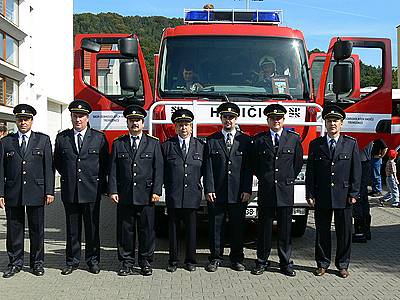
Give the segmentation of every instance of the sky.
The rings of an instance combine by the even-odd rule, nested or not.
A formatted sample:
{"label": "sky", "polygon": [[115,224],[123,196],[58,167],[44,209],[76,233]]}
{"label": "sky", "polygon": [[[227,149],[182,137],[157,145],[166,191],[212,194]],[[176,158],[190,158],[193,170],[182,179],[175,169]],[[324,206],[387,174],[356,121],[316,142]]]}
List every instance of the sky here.
{"label": "sky", "polygon": [[[366,0],[362,1],[340,0],[284,0],[276,1],[272,0],[256,1],[249,1],[251,9],[260,9],[269,10],[278,9],[283,10],[283,25],[303,31],[308,50],[316,48],[326,51],[328,47],[330,39],[334,36],[382,37],[392,39],[392,65],[397,67],[397,38],[396,27],[400,25],[400,0]],[[201,8],[206,3],[213,3],[216,8],[246,8],[246,0],[114,0],[110,1],[100,0],[74,0],[74,13],[92,12],[90,13],[113,12],[126,16],[135,15],[148,16],[183,17],[183,8]],[[361,52],[361,59],[368,64],[375,65],[380,65],[380,55],[378,51],[366,51]]]}

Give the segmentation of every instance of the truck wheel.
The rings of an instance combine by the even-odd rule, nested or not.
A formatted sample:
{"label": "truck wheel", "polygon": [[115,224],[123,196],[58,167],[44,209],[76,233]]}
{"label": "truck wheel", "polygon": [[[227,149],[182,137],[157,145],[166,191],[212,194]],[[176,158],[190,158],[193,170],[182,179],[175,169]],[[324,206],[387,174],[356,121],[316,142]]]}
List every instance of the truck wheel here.
{"label": "truck wheel", "polygon": [[303,236],[307,227],[307,222],[308,214],[301,216],[293,216],[293,218],[295,221],[292,225],[292,236],[295,237],[299,237]]}
{"label": "truck wheel", "polygon": [[155,228],[156,236],[160,238],[164,238],[168,237],[168,217],[164,212],[164,207],[156,207],[155,216]]}

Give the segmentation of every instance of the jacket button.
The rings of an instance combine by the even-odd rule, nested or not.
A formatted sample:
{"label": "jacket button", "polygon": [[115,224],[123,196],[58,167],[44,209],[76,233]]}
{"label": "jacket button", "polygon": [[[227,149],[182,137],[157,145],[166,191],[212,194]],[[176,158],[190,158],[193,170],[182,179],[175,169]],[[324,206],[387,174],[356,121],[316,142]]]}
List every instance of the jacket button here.
{"label": "jacket button", "polygon": [[232,162],[230,161],[228,161],[228,164],[232,164]]}
{"label": "jacket button", "polygon": [[276,157],[276,160],[278,160],[278,157]]}
{"label": "jacket button", "polygon": [[331,183],[331,186],[334,186],[334,183]]}
{"label": "jacket button", "polygon": [[137,176],[137,173],[133,173],[133,176]]}
{"label": "jacket button", "polygon": [[24,176],[27,172],[25,171],[23,171]]}
{"label": "jacket button", "polygon": [[137,184],[138,183],[134,182],[133,185],[136,186]]}
{"label": "jacket button", "polygon": [[78,169],[78,172],[81,172],[81,169]]}
{"label": "jacket button", "polygon": [[278,169],[275,169],[276,172],[278,172]]}
{"label": "jacket button", "polygon": [[185,164],[184,167],[187,168],[188,166],[189,165]]}
{"label": "jacket button", "polygon": [[185,173],[185,177],[189,176],[187,175],[189,174]]}
{"label": "jacket button", "polygon": [[331,175],[333,176],[335,173],[332,172]]}
{"label": "jacket button", "polygon": [[185,187],[188,187],[188,184],[185,184]]}
{"label": "jacket button", "polygon": [[79,157],[77,161],[80,162],[81,160]]}
{"label": "jacket button", "polygon": [[26,184],[26,181],[24,181],[23,184]]}
{"label": "jacket button", "polygon": [[332,167],[334,164],[334,162],[332,162]]}
{"label": "jacket button", "polygon": [[279,181],[276,180],[273,182],[277,183]]}
{"label": "jacket button", "polygon": [[81,182],[83,180],[79,178],[78,181]]}
{"label": "jacket button", "polygon": [[133,166],[136,167],[137,165],[138,164],[134,163]]}
{"label": "jacket button", "polygon": [[24,164],[26,164],[26,161],[21,162]]}

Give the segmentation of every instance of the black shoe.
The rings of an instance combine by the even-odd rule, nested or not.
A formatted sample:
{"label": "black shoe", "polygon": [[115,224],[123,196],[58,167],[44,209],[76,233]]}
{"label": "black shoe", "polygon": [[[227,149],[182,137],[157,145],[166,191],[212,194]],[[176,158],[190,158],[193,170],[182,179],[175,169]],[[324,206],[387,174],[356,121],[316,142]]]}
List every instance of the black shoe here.
{"label": "black shoe", "polygon": [[290,277],[294,277],[296,276],[296,272],[291,268],[281,268],[280,270],[282,274],[283,274]]}
{"label": "black shoe", "polygon": [[61,275],[68,275],[72,273],[73,271],[77,269],[77,266],[70,266],[68,265],[64,267],[61,272]]}
{"label": "black shoe", "polygon": [[20,272],[21,268],[22,267],[15,266],[11,265],[13,266],[8,266],[7,270],[3,273],[3,278],[10,278],[12,277],[19,272]]}
{"label": "black shoe", "polygon": [[32,269],[32,273],[37,276],[43,276],[45,272],[44,267],[41,265],[35,265]]}
{"label": "black shoe", "polygon": [[363,234],[353,234],[352,237],[352,242],[355,243],[366,243],[367,241],[366,236]]}
{"label": "black shoe", "polygon": [[241,263],[239,262],[235,262],[231,264],[231,268],[236,271],[243,271],[245,270],[245,266]]}
{"label": "black shoe", "polygon": [[187,263],[186,265],[185,263],[185,269],[190,272],[194,272],[196,269],[196,265],[191,263]]}
{"label": "black shoe", "polygon": [[269,268],[270,264],[270,263],[268,260],[266,264],[256,263],[256,264],[255,268],[251,271],[251,274],[256,275],[262,275],[264,272],[265,271]]}
{"label": "black shoe", "polygon": [[169,265],[166,270],[168,272],[172,273],[176,271],[177,269],[177,265]]}
{"label": "black shoe", "polygon": [[127,266],[123,265],[119,270],[117,274],[119,275],[117,276],[127,276],[131,274],[131,268]]}
{"label": "black shoe", "polygon": [[141,274],[144,276],[151,276],[153,271],[152,270],[151,266],[145,266],[141,267]]}
{"label": "black shoe", "polygon": [[94,264],[90,266],[89,267],[89,272],[93,274],[99,274],[100,272],[100,268],[98,264]]}
{"label": "black shoe", "polygon": [[205,270],[209,272],[213,272],[217,271],[218,267],[219,267],[220,263],[219,261],[214,261],[216,260],[212,261],[205,267]]}

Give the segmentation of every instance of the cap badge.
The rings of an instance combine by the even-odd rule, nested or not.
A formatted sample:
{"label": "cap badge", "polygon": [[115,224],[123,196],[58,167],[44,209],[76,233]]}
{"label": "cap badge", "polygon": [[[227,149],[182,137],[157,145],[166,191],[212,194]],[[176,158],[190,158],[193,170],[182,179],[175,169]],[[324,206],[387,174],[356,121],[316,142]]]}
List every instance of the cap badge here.
{"label": "cap badge", "polygon": [[132,114],[136,114],[136,111],[133,111]]}
{"label": "cap badge", "polygon": [[82,105],[78,105],[78,108],[81,109],[82,107]]}
{"label": "cap badge", "polygon": [[185,113],[184,115],[183,113],[182,117],[186,117]]}
{"label": "cap badge", "polygon": [[336,112],[332,110],[331,113],[335,113]]}
{"label": "cap badge", "polygon": [[274,113],[277,113],[277,110],[275,108]]}
{"label": "cap badge", "polygon": [[25,110],[21,110],[21,113],[25,113]]}
{"label": "cap badge", "polygon": [[231,112],[232,110],[232,108],[228,108],[228,111]]}

